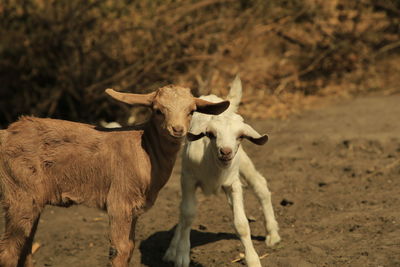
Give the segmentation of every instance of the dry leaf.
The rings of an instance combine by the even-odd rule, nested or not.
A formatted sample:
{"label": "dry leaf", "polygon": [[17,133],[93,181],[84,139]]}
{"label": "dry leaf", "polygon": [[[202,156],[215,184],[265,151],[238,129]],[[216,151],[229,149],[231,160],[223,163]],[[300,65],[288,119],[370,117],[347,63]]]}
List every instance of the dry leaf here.
{"label": "dry leaf", "polygon": [[239,258],[237,258],[231,261],[231,263],[233,263],[241,261],[243,258],[244,260],[245,254],[243,253],[239,253]]}
{"label": "dry leaf", "polygon": [[32,254],[34,254],[41,246],[39,243],[35,242],[32,244]]}
{"label": "dry leaf", "polygon": [[[240,261],[244,259],[245,258],[245,254],[243,253],[239,253],[239,258],[237,258],[231,261],[231,263],[239,262]],[[267,257],[268,256],[270,255],[267,253],[266,253],[262,255],[258,258],[262,259]]]}
{"label": "dry leaf", "polygon": [[262,259],[270,255],[267,253],[266,253],[262,255],[258,258]]}

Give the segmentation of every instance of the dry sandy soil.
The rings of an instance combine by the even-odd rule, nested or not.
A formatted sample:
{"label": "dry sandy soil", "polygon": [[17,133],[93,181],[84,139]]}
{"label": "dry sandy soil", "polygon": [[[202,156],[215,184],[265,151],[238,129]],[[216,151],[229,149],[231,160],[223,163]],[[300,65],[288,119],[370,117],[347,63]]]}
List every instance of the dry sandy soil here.
{"label": "dry sandy soil", "polygon": [[[273,193],[273,202],[283,241],[274,250],[264,246],[264,234],[261,210],[250,189],[244,189],[247,214],[255,219],[251,224],[254,245],[259,254],[269,254],[262,261],[263,266],[400,266],[400,95],[385,97],[380,96],[366,97],[332,104],[319,110],[308,111],[284,121],[276,120],[252,121],[252,125],[261,132],[270,133],[270,142],[261,148],[245,142],[245,149],[254,161],[258,169],[268,180],[270,189]],[[107,266],[108,252],[107,217],[99,211],[82,207],[60,208],[48,207],[42,216],[35,241],[42,245],[34,256],[36,266],[76,267],[97,266]],[[222,193],[207,199],[199,194],[199,211],[191,235],[192,244],[191,257],[193,266],[243,266],[243,262],[231,263],[243,249],[233,230],[230,210]],[[171,180],[161,192],[154,208],[142,216],[137,227],[137,246],[130,266],[168,267],[173,265],[160,261],[172,235],[178,216],[180,163],[178,162]]]}

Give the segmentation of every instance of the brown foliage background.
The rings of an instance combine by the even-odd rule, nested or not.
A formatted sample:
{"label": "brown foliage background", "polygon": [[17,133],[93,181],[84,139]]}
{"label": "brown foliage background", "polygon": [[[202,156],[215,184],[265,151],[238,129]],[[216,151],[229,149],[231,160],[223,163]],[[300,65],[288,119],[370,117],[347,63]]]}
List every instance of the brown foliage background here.
{"label": "brown foliage background", "polygon": [[224,94],[230,80],[239,72],[245,86],[242,113],[253,117],[284,116],[311,103],[304,100],[306,96],[339,95],[381,90],[399,90],[398,81],[400,42],[400,0],[362,0],[356,1],[334,0],[240,0],[146,0],[140,1],[78,0],[0,0],[0,126],[4,127],[23,113],[79,121],[96,122],[101,119],[125,121],[129,108],[108,100],[103,93],[105,88],[109,87],[132,92],[147,92],[165,84],[174,83],[189,86],[198,94],[211,93]]}

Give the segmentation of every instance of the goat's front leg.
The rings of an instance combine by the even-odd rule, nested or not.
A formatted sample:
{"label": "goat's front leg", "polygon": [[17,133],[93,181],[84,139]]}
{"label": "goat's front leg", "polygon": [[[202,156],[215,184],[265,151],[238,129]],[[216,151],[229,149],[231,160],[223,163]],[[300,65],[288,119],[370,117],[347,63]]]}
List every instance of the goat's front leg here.
{"label": "goat's front leg", "polygon": [[240,162],[240,172],[246,180],[250,185],[252,189],[255,193],[262,207],[265,221],[265,226],[267,234],[266,241],[266,245],[270,247],[278,243],[281,239],[278,233],[279,228],[274,213],[271,200],[271,194],[268,188],[266,180],[256,169],[253,164],[251,160],[246,153],[242,150]]}
{"label": "goat's front leg", "polygon": [[177,250],[178,242],[180,241],[181,231],[181,225],[179,221],[174,231],[174,235],[166,252],[164,255],[163,260],[167,262],[175,262],[175,259]]}
{"label": "goat's front leg", "polygon": [[196,198],[195,193],[196,187],[195,182],[187,177],[183,176],[182,175],[181,180],[182,198],[180,208],[180,219],[175,231],[174,236],[166,253],[164,256],[164,260],[169,261],[175,261],[175,267],[188,267],[190,263],[190,234],[191,226],[193,222],[196,212]]}
{"label": "goat's front leg", "polygon": [[134,241],[135,235],[135,228],[137,220],[137,216],[131,213],[127,213],[119,212],[112,211],[109,215],[110,225],[110,253],[109,255],[111,262],[112,267],[128,267],[135,245]]}
{"label": "goat's front leg", "polygon": [[228,186],[223,187],[228,199],[228,201],[232,209],[234,218],[234,226],[237,233],[244,247],[245,251],[245,258],[246,262],[249,267],[261,267],[261,265],[258,254],[256,252],[252,243],[249,224],[244,210],[242,186],[239,179],[236,179],[230,187]]}

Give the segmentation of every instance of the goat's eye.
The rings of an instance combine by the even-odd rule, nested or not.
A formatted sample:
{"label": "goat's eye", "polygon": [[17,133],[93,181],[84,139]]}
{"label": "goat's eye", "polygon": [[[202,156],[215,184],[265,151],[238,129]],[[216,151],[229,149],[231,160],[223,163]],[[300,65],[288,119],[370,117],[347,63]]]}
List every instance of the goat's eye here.
{"label": "goat's eye", "polygon": [[215,135],[211,132],[207,132],[206,135],[208,138],[213,139],[215,138]]}
{"label": "goat's eye", "polygon": [[163,114],[160,109],[156,109],[155,111],[157,115],[162,115]]}
{"label": "goat's eye", "polygon": [[241,140],[246,137],[243,135],[241,135],[236,138],[239,140]]}

